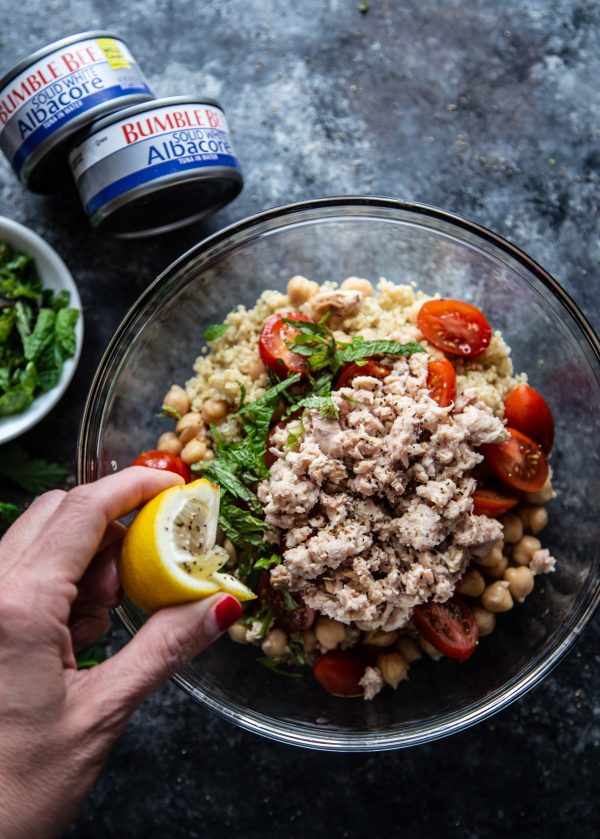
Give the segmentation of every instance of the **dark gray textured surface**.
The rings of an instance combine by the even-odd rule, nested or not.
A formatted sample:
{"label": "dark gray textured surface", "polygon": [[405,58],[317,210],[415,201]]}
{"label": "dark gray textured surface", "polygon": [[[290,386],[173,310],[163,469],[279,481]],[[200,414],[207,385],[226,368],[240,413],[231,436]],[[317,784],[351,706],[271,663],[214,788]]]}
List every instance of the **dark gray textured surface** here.
{"label": "dark gray textured surface", "polygon": [[[86,344],[75,382],[54,412],[24,439],[29,448],[51,452],[74,468],[76,433],[86,392],[106,342],[129,305],[162,267],[208,232],[269,206],[315,196],[348,193],[381,194],[435,204],[477,220],[524,248],[564,285],[598,331],[600,107],[600,7],[594,1],[400,2],[373,0],[366,16],[359,13],[356,0],[291,4],[253,0],[204,3],[98,2],[17,4],[0,0],[2,27],[0,65],[2,71],[37,47],[81,29],[109,26],[124,36],[160,96],[196,91],[218,97],[226,109],[246,178],[246,188],[238,200],[203,224],[166,238],[124,244],[89,231],[73,196],[46,199],[27,194],[0,161],[0,212],[27,224],[47,238],[71,267],[85,306]],[[595,798],[600,734],[597,697],[599,632],[597,619],[571,654],[537,690],[493,720],[459,736],[415,750],[371,756],[333,756],[291,750],[238,731],[197,706],[173,686],[166,686],[136,714],[112,755],[81,818],[68,833],[68,837],[220,837],[235,831],[251,836],[362,836],[389,833],[477,837],[599,834],[600,816]]]}

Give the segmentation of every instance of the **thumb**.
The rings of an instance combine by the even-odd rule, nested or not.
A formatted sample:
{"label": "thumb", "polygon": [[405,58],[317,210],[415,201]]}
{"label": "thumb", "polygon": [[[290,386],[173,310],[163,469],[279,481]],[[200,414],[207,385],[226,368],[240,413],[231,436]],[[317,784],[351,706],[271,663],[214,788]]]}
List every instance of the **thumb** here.
{"label": "thumb", "polygon": [[126,720],[139,704],[194,657],[218,638],[223,631],[242,615],[242,607],[238,600],[230,595],[215,595],[210,598],[182,605],[162,609],[152,616],[121,651],[88,673],[96,684],[90,686],[88,696],[95,695],[102,716]]}

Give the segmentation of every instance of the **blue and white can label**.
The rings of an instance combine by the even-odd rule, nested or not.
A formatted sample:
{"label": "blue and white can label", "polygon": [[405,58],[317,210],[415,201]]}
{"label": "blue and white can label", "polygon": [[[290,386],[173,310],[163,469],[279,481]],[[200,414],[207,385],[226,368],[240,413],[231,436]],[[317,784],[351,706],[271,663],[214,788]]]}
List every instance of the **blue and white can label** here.
{"label": "blue and white can label", "polygon": [[[123,106],[123,99],[127,97],[125,104],[152,98],[153,94],[136,62],[124,42],[114,37],[83,37],[82,39],[50,51],[11,80],[0,92],[0,146],[19,177],[30,156],[37,152],[36,159],[44,145],[68,124],[84,113],[94,110],[90,120]],[[110,103],[108,108],[100,108],[104,103]],[[74,129],[81,129],[81,119]]]}
{"label": "blue and white can label", "polygon": [[131,193],[140,194],[140,189],[155,182],[189,180],[201,172],[205,177],[228,170],[241,170],[232,146],[229,128],[222,109],[217,104],[189,101],[150,107],[131,109],[136,112],[122,117],[117,113],[107,120],[110,124],[94,129],[70,153],[70,163],[85,210],[92,221],[102,216],[106,206]]}

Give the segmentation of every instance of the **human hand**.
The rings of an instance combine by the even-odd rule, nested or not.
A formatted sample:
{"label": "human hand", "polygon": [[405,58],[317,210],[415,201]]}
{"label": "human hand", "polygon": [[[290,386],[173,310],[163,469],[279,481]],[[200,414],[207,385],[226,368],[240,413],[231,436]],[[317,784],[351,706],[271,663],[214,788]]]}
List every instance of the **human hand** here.
{"label": "human hand", "polygon": [[229,594],[161,610],[151,617],[131,641],[114,656],[91,670],[76,671],[75,652],[102,636],[109,626],[108,609],[117,605],[121,595],[116,562],[124,528],[115,520],[139,507],[157,493],[182,480],[170,473],[134,466],[119,473],[69,491],[53,491],[39,497],[0,540],[0,836],[4,839],[44,839],[58,835],[79,811],[111,747],[137,705],[212,641],[241,615],[241,605]]}

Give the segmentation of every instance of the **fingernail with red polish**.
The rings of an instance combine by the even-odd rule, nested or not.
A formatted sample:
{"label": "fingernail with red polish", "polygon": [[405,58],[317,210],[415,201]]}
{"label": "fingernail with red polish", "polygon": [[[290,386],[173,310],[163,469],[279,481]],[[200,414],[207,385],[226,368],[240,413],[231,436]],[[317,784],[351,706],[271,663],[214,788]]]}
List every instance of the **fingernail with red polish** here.
{"label": "fingernail with red polish", "polygon": [[239,619],[243,611],[243,609],[239,601],[232,596],[227,596],[219,601],[214,608],[214,616],[218,627],[221,632],[225,630]]}

